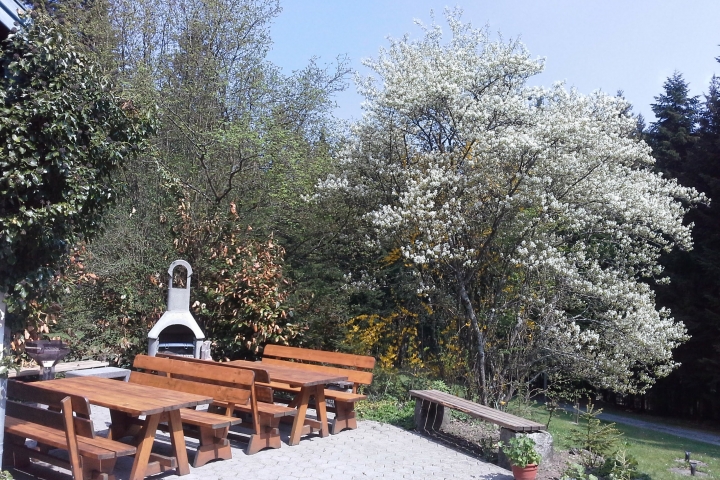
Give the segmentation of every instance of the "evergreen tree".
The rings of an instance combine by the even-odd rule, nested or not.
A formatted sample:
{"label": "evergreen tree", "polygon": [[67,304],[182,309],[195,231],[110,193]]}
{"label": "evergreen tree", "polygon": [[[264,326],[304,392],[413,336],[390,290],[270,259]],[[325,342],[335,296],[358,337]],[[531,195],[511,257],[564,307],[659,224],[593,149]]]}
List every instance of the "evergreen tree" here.
{"label": "evergreen tree", "polygon": [[[672,174],[685,184],[705,193],[713,202],[710,206],[701,206],[688,214],[688,220],[694,223],[693,236],[695,244],[692,252],[675,252],[665,259],[666,270],[672,282],[666,286],[657,287],[658,303],[671,309],[674,317],[686,324],[691,340],[676,351],[676,358],[683,365],[667,378],[660,381],[651,394],[654,407],[671,414],[692,415],[700,418],[718,417],[720,402],[717,400],[717,392],[720,386],[720,299],[716,292],[720,291],[720,78],[713,76],[705,100],[696,111],[696,130],[687,136],[685,145],[678,141],[679,150],[655,150],[659,163],[684,149],[686,156],[683,161],[675,164]],[[685,115],[685,127],[677,127],[680,123],[679,109],[664,109],[669,112],[664,125],[670,125],[667,119],[674,115],[676,132],[687,127],[690,114]],[[666,138],[682,139],[682,135],[668,136]],[[687,137],[692,137],[691,148],[688,148]],[[676,85],[675,92],[682,90],[682,85]],[[670,98],[667,94],[657,98]],[[661,144],[666,146],[672,143],[670,141]],[[661,118],[653,127],[663,122]],[[659,128],[652,131],[651,135],[659,131]],[[690,102],[686,101],[686,113]]]}
{"label": "evergreen tree", "polygon": [[646,139],[653,149],[653,154],[657,161],[658,169],[671,177],[676,177],[678,170],[682,170],[682,164],[687,161],[689,153],[697,140],[696,129],[699,101],[697,96],[689,96],[689,90],[688,83],[683,79],[682,74],[677,71],[663,83],[664,93],[655,97],[656,103],[651,105],[657,120],[652,123]]}

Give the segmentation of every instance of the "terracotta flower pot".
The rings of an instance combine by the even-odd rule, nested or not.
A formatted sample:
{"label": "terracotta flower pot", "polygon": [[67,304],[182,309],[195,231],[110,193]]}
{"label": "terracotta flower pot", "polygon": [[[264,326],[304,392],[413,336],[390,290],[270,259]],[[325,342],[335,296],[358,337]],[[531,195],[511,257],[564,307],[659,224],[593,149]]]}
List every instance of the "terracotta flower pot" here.
{"label": "terracotta flower pot", "polygon": [[529,464],[525,467],[519,467],[512,464],[512,472],[515,480],[535,480],[537,474],[538,466],[537,464]]}

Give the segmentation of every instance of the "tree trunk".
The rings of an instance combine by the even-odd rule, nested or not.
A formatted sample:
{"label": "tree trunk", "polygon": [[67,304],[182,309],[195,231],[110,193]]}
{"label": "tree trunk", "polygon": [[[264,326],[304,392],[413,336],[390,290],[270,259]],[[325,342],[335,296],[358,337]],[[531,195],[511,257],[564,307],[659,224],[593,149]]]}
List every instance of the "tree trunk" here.
{"label": "tree trunk", "polygon": [[487,405],[488,401],[486,374],[486,357],[485,346],[486,340],[485,336],[480,329],[475,311],[471,301],[468,295],[464,281],[458,280],[460,296],[466,310],[467,315],[470,319],[472,328],[477,338],[477,344],[479,359],[479,369],[481,392],[481,401],[483,405]]}

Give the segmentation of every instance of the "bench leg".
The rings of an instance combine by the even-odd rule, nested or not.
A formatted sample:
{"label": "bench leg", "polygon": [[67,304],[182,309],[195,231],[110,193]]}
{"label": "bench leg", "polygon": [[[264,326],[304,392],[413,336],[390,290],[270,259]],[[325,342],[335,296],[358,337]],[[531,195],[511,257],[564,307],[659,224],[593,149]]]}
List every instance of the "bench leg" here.
{"label": "bench leg", "polygon": [[98,460],[89,459],[83,456],[82,461],[83,480],[115,480],[115,477],[112,473],[116,463],[116,459]]}
{"label": "bench leg", "polygon": [[336,434],[345,429],[356,429],[357,427],[356,415],[354,409],[354,403],[335,400],[335,406],[336,414],[332,425],[331,432],[332,434]]}
{"label": "bench leg", "polygon": [[262,423],[261,428],[261,433],[251,435],[249,443],[246,452],[247,455],[251,455],[256,453],[265,448],[281,448],[281,443],[279,429],[280,418],[269,418],[266,425],[265,420],[261,420]]}
{"label": "bench leg", "polygon": [[433,432],[441,429],[447,422],[445,407],[439,404],[416,398],[415,413],[415,419],[416,429],[422,433]]}
{"label": "bench leg", "polygon": [[30,456],[28,453],[28,447],[25,446],[26,440],[25,438],[10,434],[5,434],[5,446],[3,454],[3,465],[11,465],[15,467],[26,467],[30,465]]}
{"label": "bench leg", "polygon": [[230,444],[226,437],[227,429],[224,428],[215,430],[207,428],[200,428],[200,445],[197,450],[192,465],[196,468],[204,465],[212,460],[221,459],[227,460],[232,458],[232,454]]}

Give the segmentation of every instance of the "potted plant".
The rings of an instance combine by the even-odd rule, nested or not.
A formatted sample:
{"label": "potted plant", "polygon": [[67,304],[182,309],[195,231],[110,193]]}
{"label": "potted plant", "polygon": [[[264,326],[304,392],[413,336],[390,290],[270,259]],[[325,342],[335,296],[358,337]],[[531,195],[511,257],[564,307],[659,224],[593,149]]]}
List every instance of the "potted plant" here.
{"label": "potted plant", "polygon": [[541,457],[535,449],[535,443],[533,439],[525,435],[513,437],[505,444],[500,441],[499,446],[508,458],[511,464],[513,475],[516,480],[534,480],[537,474],[538,465],[541,459]]}

